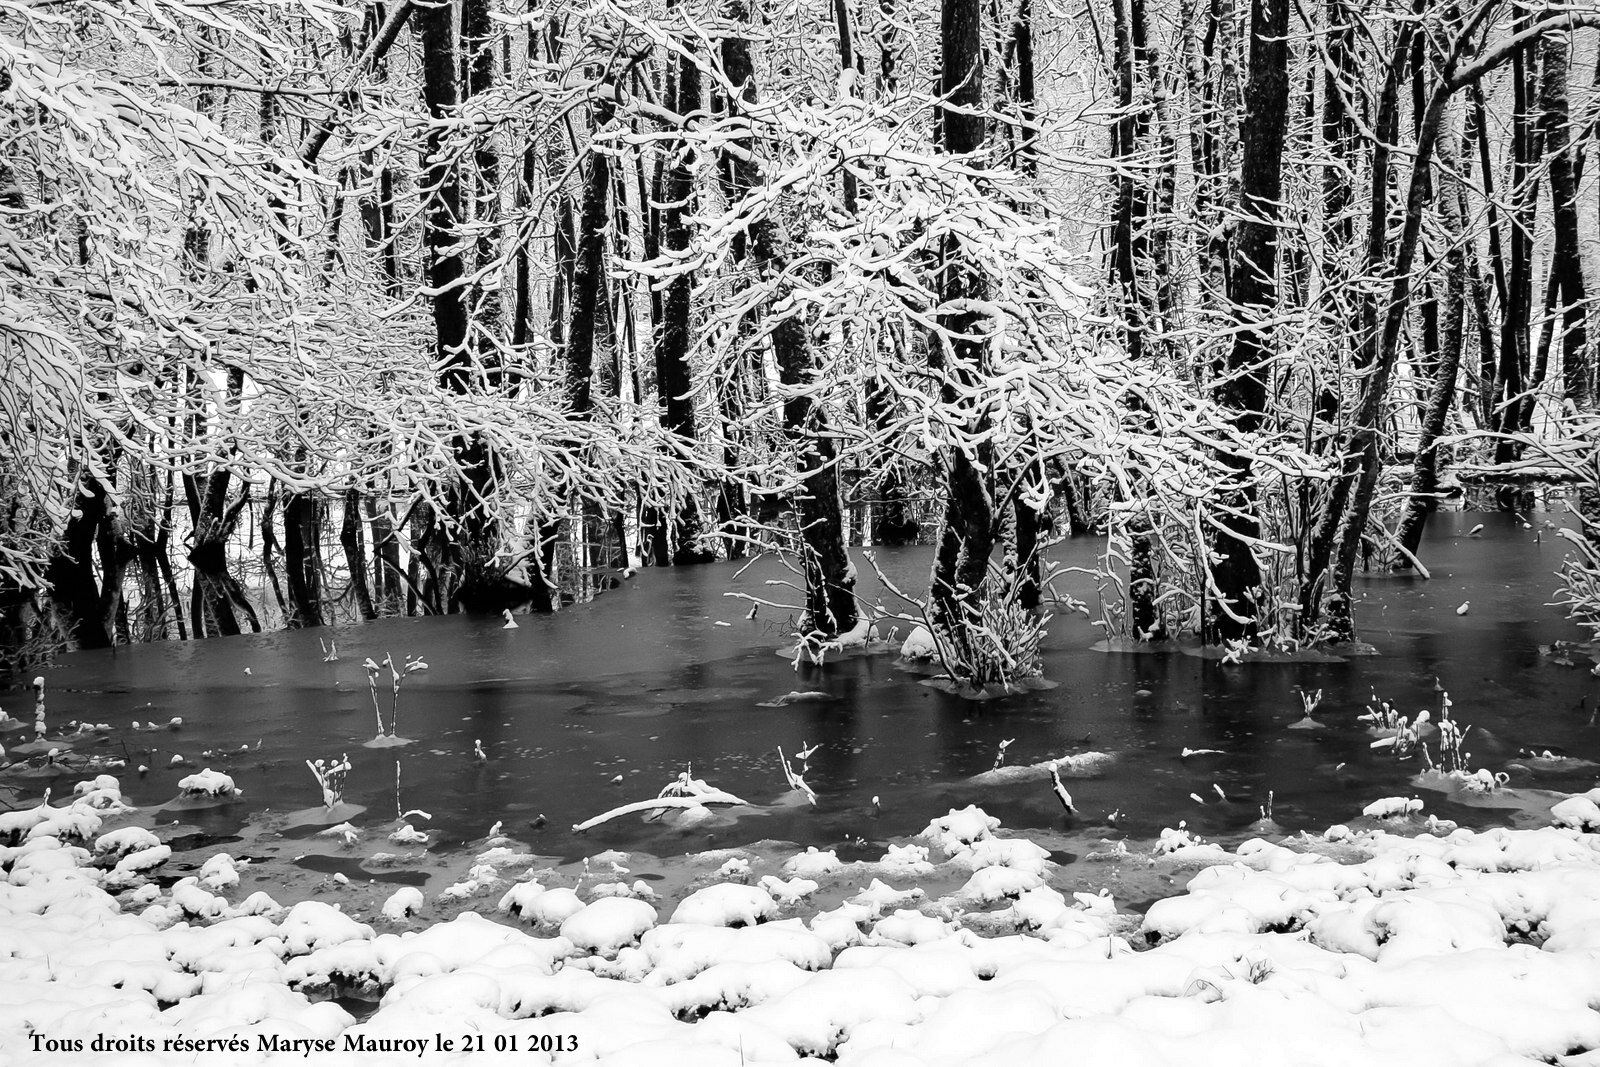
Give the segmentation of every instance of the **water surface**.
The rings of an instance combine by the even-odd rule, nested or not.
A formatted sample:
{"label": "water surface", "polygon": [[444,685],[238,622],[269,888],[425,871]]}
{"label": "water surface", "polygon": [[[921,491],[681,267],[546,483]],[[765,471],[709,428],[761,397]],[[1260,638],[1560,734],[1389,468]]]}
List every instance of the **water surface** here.
{"label": "water surface", "polygon": [[[1089,650],[1099,633],[1084,617],[1056,616],[1046,643],[1045,671],[1060,687],[981,704],[932,690],[885,655],[796,668],[775,653],[793,624],[769,606],[752,618],[732,593],[794,600],[776,563],[642,570],[596,601],[504,629],[498,616],[395,619],[354,627],[139,646],[65,656],[47,675],[51,724],[77,719],[111,724],[111,736],[84,751],[122,753],[151,768],[147,776],[121,775],[131,802],[155,807],[176,796],[178,779],[201,765],[228,771],[245,793],[243,803],[199,821],[221,833],[264,808],[281,812],[318,805],[321,796],[303,761],[348,753],[354,766],[344,792],[374,826],[396,815],[395,764],[401,762],[400,805],[431,811],[439,847],[480,838],[495,821],[545,854],[575,856],[613,847],[671,854],[768,838],[825,846],[913,833],[950,806],[978,803],[1013,827],[1149,836],[1182,820],[1206,835],[1237,833],[1255,821],[1271,792],[1275,822],[1288,831],[1348,820],[1375,797],[1415,791],[1407,780],[1419,769],[1374,750],[1356,717],[1375,693],[1410,713],[1440,703],[1435,681],[1449,691],[1478,764],[1502,770],[1524,746],[1600,761],[1600,732],[1592,724],[1597,678],[1539,655],[1539,645],[1584,636],[1550,602],[1564,544],[1534,516],[1440,514],[1422,553],[1433,578],[1361,578],[1361,632],[1381,655],[1334,663],[1225,665],[1182,654],[1108,654]],[[615,805],[651,797],[682,769],[763,806],[786,792],[776,750],[790,754],[816,744],[807,779],[819,797],[816,807],[783,805],[737,823],[683,834],[628,818],[575,838],[568,828]],[[982,786],[963,781],[990,768],[1000,741],[1013,738],[1007,762],[1021,765],[1094,749],[1117,757],[1104,775],[1070,782],[1080,815],[1068,818],[1044,782]],[[384,751],[360,747],[377,732],[363,660],[422,655],[431,667],[404,680],[398,730],[416,744]],[[926,586],[928,549],[878,551],[880,566],[904,589]],[[1511,816],[1426,795],[1430,811],[1472,826],[1504,822]],[[1320,732],[1288,729],[1303,714],[1296,687],[1323,691]],[[1512,775],[1516,785],[1587,789],[1592,774]],[[1059,549],[1059,563],[1090,567],[1102,543],[1082,538]],[[791,691],[825,691],[833,700],[757,706]],[[179,731],[130,731],[130,722],[183,718]],[[31,694],[12,693],[4,706],[13,715],[31,716]],[[1093,583],[1078,575],[1066,587],[1093,605]],[[861,582],[868,598],[885,595],[865,562]],[[325,663],[318,639],[337,641],[339,660]],[[391,704],[385,672],[378,699],[387,722]],[[1221,749],[1221,754],[1182,758],[1183,749]]]}

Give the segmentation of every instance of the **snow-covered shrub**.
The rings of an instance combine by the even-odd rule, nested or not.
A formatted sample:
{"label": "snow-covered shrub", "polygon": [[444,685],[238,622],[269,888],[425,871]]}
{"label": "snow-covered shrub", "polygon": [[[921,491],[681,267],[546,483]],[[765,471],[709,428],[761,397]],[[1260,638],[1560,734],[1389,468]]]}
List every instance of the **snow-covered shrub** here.
{"label": "snow-covered shrub", "polygon": [[1424,806],[1423,802],[1420,798],[1388,797],[1370,803],[1364,807],[1362,814],[1368,817],[1381,819],[1394,818],[1404,818],[1422,811]]}
{"label": "snow-covered shrub", "polygon": [[933,819],[917,836],[917,840],[938,848],[945,856],[952,856],[970,849],[974,843],[992,836],[994,831],[1000,827],[1000,821],[992,817],[974,804],[962,809],[950,809],[946,815]]}
{"label": "snow-covered shrub", "polygon": [[814,846],[808,846],[805,852],[796,854],[785,862],[783,869],[786,874],[803,878],[813,879],[825,876],[838,870],[843,866],[835,850],[819,850]]}
{"label": "snow-covered shrub", "polygon": [[385,917],[394,921],[403,921],[418,912],[424,904],[424,896],[420,889],[410,886],[401,888],[387,898],[382,906],[381,911]]}
{"label": "snow-covered shrub", "polygon": [[560,925],[560,934],[580,949],[602,955],[612,955],[625,946],[637,944],[642,934],[656,925],[657,917],[654,907],[644,901],[625,897],[609,897],[594,901],[567,917]]}
{"label": "snow-covered shrub", "polygon": [[765,888],[734,883],[723,883],[703,888],[689,895],[678,905],[670,920],[675,923],[692,923],[717,926],[739,926],[754,925],[774,917],[778,910],[776,902]]}
{"label": "snow-covered shrub", "polygon": [[961,607],[933,626],[935,654],[948,676],[954,681],[975,691],[994,693],[1008,692],[1043,673],[1040,649],[1051,617],[1022,606],[1022,572],[999,561],[990,561],[987,574],[973,597],[960,600]]}
{"label": "snow-covered shrub", "polygon": [[[369,657],[364,660],[363,665],[369,684],[369,690],[377,722],[378,736],[392,738],[398,735],[398,703],[403,680],[411,674],[428,669],[428,664],[419,656],[407,656],[403,667],[396,664],[387,652],[381,665]],[[381,667],[388,667],[391,677],[391,718],[388,727],[384,726],[378,700],[378,682]]]}
{"label": "snow-covered shrub", "polygon": [[234,798],[243,794],[235,784],[232,778],[224,773],[205,768],[200,772],[182,778],[178,784],[182,795],[191,797],[208,796],[222,798]]}
{"label": "snow-covered shrub", "polygon": [[[1560,528],[1557,533],[1571,545],[1574,551],[1564,556],[1558,575],[1560,583],[1556,591],[1556,602],[1566,608],[1571,619],[1590,633],[1591,640],[1600,637],[1600,523],[1583,509],[1572,509],[1572,514],[1578,519],[1579,529]],[[1562,467],[1580,473],[1583,480],[1578,492],[1592,499],[1600,489],[1600,470],[1594,459],[1596,429],[1600,427],[1600,420],[1592,415],[1579,415],[1575,417],[1577,433],[1560,438],[1582,442],[1589,454],[1580,462],[1562,461]],[[1534,448],[1549,447],[1534,441]]]}
{"label": "snow-covered shrub", "polygon": [[344,784],[351,767],[348,755],[343,755],[338,760],[328,759],[307,760],[306,765],[319,785],[325,807],[331,809],[342,803]]}

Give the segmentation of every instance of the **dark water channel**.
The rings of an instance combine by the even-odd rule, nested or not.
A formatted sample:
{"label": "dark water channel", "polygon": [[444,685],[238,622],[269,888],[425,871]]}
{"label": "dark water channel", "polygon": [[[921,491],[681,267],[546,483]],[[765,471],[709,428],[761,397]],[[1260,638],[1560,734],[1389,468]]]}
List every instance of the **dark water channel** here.
{"label": "dark water channel", "polygon": [[[131,802],[155,807],[177,795],[177,779],[203,765],[229,772],[244,791],[244,802],[203,822],[218,834],[265,806],[284,812],[321,803],[304,760],[348,753],[354,765],[344,795],[369,809],[361,822],[389,826],[395,814],[395,762],[401,760],[403,805],[430,810],[442,846],[482,837],[494,821],[546,854],[574,856],[616,847],[667,855],[706,847],[707,832],[679,833],[627,818],[574,838],[568,827],[618,804],[650,797],[687,765],[714,785],[765,805],[786,791],[777,754],[817,744],[807,777],[820,799],[816,807],[786,805],[711,832],[719,846],[772,837],[825,846],[913,833],[948,807],[977,802],[1014,828],[1094,828],[1118,810],[1117,835],[1149,836],[1181,819],[1208,836],[1241,831],[1273,792],[1275,821],[1289,831],[1349,820],[1376,797],[1415,791],[1406,781],[1418,768],[1374,750],[1357,717],[1374,691],[1409,713],[1438,706],[1435,678],[1450,692],[1477,764],[1499,771],[1525,746],[1600,761],[1600,728],[1590,724],[1600,678],[1540,656],[1539,645],[1584,636],[1548,603],[1565,544],[1535,516],[1531,529],[1509,515],[1441,514],[1422,553],[1433,579],[1363,579],[1362,634],[1382,655],[1331,663],[1225,665],[1187,655],[1109,654],[1088,650],[1099,634],[1083,617],[1056,616],[1047,642],[1046,671],[1060,688],[979,704],[930,689],[883,655],[795,669],[775,652],[787,635],[779,612],[764,607],[754,621],[730,590],[783,600],[777,566],[644,570],[595,602],[548,617],[520,616],[517,630],[490,616],[392,620],[359,627],[135,647],[65,656],[47,675],[51,731],[71,718],[111,724],[111,736],[83,751],[135,753],[154,745],[148,777],[120,774]],[[977,787],[962,780],[990,768],[999,741],[1010,738],[1009,764],[1026,764],[1093,749],[1116,756],[1104,775],[1070,782],[1081,814],[1070,824],[1043,781]],[[431,669],[408,677],[400,694],[399,733],[417,742],[399,750],[362,748],[377,730],[362,660],[422,655]],[[879,562],[905,589],[922,589],[928,550],[881,551]],[[1461,807],[1427,794],[1428,810],[1475,827],[1509,820],[1508,813]],[[1593,785],[1592,773],[1535,774],[1514,771],[1512,784],[1571,790]],[[1320,732],[1287,728],[1303,714],[1294,686],[1323,690]],[[1102,542],[1087,538],[1062,547],[1061,563],[1089,567]],[[795,690],[823,690],[835,699],[770,708],[756,705]],[[129,731],[130,721],[184,719],[179,731]],[[8,713],[31,718],[32,695],[17,691],[4,701]],[[1093,585],[1080,575],[1066,584],[1093,605]],[[337,640],[339,660],[324,663],[318,637]],[[866,595],[879,595],[870,567],[861,566]],[[1222,749],[1222,754],[1182,759],[1183,749]],[[389,717],[386,673],[379,701]],[[175,752],[194,766],[168,766]]]}

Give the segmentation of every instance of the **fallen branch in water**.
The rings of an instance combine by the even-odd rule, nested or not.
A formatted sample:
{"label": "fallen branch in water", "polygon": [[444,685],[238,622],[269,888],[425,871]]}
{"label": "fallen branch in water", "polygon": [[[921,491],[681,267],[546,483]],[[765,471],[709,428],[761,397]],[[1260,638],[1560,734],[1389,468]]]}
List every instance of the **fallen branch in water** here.
{"label": "fallen branch in water", "polygon": [[731,794],[716,792],[688,797],[661,797],[620,806],[572,827],[574,833],[582,832],[624,815],[671,808],[689,808],[713,804],[748,806],[748,802]]}
{"label": "fallen branch in water", "polygon": [[748,802],[734,795],[712,787],[702,780],[696,779],[686,770],[664,788],[657,798],[623,805],[574,826],[573,832],[578,833],[628,814],[664,810],[674,808],[684,809],[713,804],[749,806]]}

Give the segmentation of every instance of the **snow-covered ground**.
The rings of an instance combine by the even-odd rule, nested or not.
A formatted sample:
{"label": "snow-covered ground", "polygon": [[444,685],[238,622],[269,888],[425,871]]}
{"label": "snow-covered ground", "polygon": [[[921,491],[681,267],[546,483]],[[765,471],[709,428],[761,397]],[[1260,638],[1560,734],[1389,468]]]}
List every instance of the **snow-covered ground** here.
{"label": "snow-covered ground", "polygon": [[[0,1064],[502,1063],[741,1064],[830,1060],[852,1065],[1173,1064],[1600,1064],[1600,790],[1561,802],[1540,829],[1451,830],[1396,802],[1319,836],[1249,840],[1229,850],[1169,829],[1151,849],[1112,848],[1106,862],[1135,862],[1191,877],[1187,889],[1130,914],[1108,895],[1077,892],[1043,846],[1010,835],[976,806],[934,818],[916,840],[892,843],[878,861],[846,863],[816,848],[781,859],[739,849],[694,858],[701,873],[674,891],[637,876],[626,853],[592,855],[575,882],[502,837],[490,839],[453,886],[429,898],[412,886],[397,890],[364,922],[320,898],[283,906],[240,885],[240,864],[220,852],[166,890],[149,880],[172,856],[156,834],[128,822],[116,782],[104,776],[79,788],[70,804],[0,814]],[[426,922],[429,908],[465,907],[447,920]],[[377,1004],[360,1019],[345,1009],[358,997]]]}

